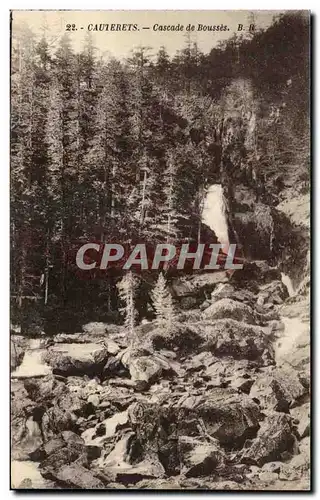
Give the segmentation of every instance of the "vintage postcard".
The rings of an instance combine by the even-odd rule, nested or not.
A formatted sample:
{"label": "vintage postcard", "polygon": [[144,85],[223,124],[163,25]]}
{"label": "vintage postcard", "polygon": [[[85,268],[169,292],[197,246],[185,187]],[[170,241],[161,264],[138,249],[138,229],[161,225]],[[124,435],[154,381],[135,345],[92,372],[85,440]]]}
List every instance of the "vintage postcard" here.
{"label": "vintage postcard", "polygon": [[11,11],[11,408],[11,489],[153,490],[310,491],[310,137],[310,13],[306,11],[54,11]]}

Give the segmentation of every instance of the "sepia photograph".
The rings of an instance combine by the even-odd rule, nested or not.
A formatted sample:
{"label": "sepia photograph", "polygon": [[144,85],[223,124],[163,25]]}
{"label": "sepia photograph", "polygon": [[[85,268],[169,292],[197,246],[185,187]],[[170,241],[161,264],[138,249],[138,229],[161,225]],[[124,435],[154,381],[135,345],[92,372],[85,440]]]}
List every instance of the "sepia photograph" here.
{"label": "sepia photograph", "polygon": [[10,77],[10,478],[11,490],[109,490],[306,492],[311,490],[310,247],[310,156],[311,16],[307,10],[11,10],[10,15],[11,48]]}

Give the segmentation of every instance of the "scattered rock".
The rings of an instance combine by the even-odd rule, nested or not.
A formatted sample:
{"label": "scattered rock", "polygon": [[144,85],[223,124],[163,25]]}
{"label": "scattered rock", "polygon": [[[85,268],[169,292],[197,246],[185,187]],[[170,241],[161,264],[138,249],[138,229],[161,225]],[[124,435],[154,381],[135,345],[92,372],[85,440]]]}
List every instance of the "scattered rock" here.
{"label": "scattered rock", "polygon": [[181,464],[181,473],[188,477],[208,476],[212,474],[218,466],[222,464],[224,455],[218,444],[208,443],[195,438],[187,436],[179,436],[178,443],[179,456]]}

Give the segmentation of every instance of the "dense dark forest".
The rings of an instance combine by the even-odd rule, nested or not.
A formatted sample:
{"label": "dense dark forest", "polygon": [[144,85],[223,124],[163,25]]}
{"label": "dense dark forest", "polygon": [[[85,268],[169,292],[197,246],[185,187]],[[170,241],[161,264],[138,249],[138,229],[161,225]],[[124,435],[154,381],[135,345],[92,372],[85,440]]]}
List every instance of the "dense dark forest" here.
{"label": "dense dark forest", "polygon": [[[170,58],[164,46],[155,56],[147,47],[138,47],[126,61],[98,59],[92,40],[88,35],[81,53],[74,53],[69,36],[65,34],[53,47],[45,36],[38,40],[26,25],[16,29],[12,40],[11,79],[11,251],[12,322],[21,323],[24,330],[49,330],[55,326],[78,324],[91,320],[100,321],[117,318],[117,278],[79,279],[75,268],[74,249],[89,241],[132,243],[142,241],[164,242],[189,241],[203,238],[205,229],[200,221],[206,189],[210,184],[222,183],[231,214],[235,213],[234,186],[244,181],[254,187],[258,200],[271,207],[278,201],[268,188],[268,183],[281,188],[280,165],[300,164],[300,182],[308,182],[308,124],[309,109],[308,66],[309,34],[308,19],[296,13],[286,13],[265,30],[246,37],[233,37],[213,48],[209,54],[203,54],[191,39],[186,38],[185,48]],[[140,302],[146,304],[144,278],[139,277]],[[236,227],[230,215],[230,237],[237,241]]]}

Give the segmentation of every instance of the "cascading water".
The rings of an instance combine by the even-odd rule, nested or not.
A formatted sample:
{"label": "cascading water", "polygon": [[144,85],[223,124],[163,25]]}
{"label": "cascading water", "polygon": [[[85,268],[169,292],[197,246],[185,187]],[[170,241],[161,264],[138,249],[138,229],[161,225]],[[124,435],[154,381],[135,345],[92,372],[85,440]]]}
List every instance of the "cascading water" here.
{"label": "cascading water", "polygon": [[[50,482],[42,477],[39,468],[39,462],[29,461],[12,460],[11,465],[11,486],[17,489],[23,480],[29,480],[32,484],[32,488],[35,489],[47,488],[52,486]],[[24,487],[28,488],[28,484]]]}
{"label": "cascading water", "polygon": [[294,290],[290,277],[282,272],[281,273],[281,280],[282,282],[286,287],[288,291],[290,297],[294,296],[295,293]]}
{"label": "cascading water", "polygon": [[14,378],[24,378],[45,376],[51,373],[52,371],[51,367],[47,365],[42,361],[44,350],[40,348],[41,339],[30,339],[29,348],[25,353],[21,365],[10,375]]}
{"label": "cascading water", "polygon": [[228,229],[227,219],[226,214],[226,206],[222,186],[218,184],[214,184],[209,187],[205,200],[202,218],[204,224],[208,226],[213,230],[221,244],[229,244]]}

